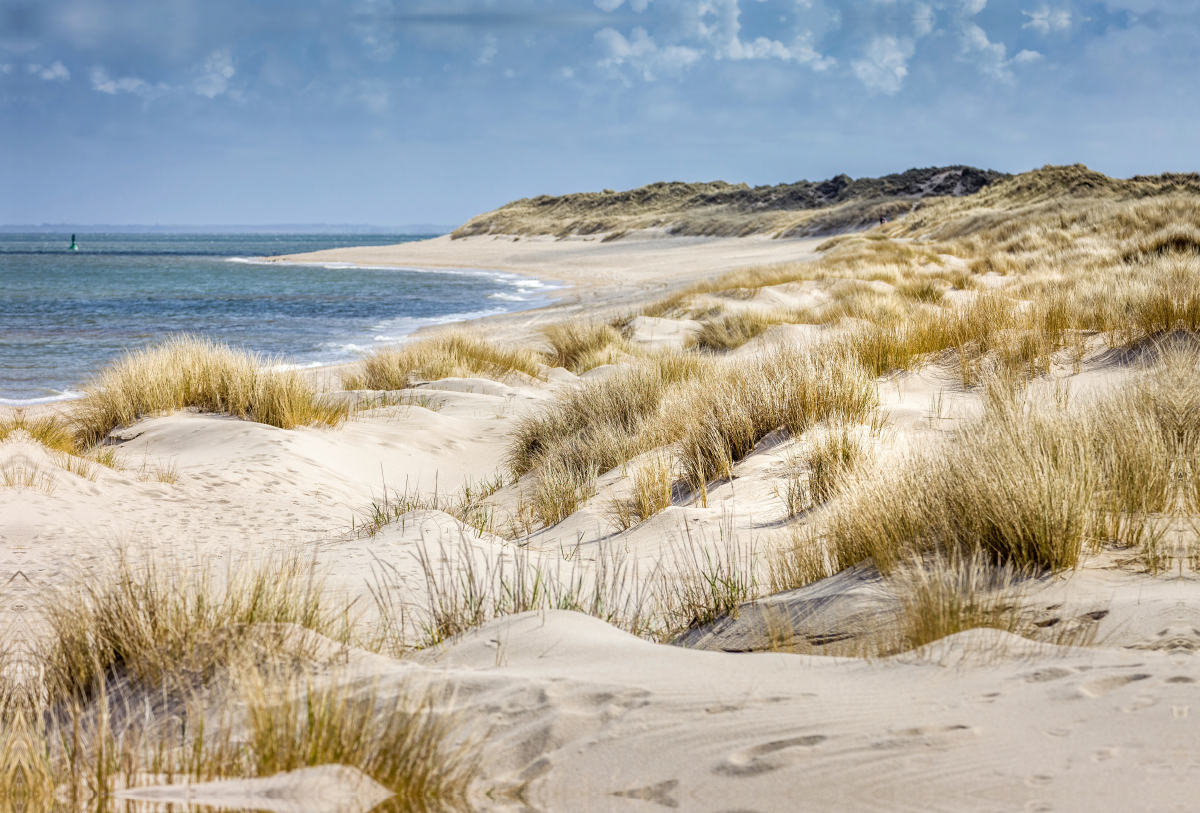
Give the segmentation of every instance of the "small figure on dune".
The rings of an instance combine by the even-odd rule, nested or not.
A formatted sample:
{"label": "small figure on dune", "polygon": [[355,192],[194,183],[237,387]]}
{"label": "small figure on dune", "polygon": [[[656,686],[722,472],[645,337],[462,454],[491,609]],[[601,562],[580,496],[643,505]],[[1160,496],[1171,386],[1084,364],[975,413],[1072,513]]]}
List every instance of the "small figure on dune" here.
{"label": "small figure on dune", "polygon": [[886,217],[881,215],[880,218],[880,226],[881,226],[885,225],[887,221]]}

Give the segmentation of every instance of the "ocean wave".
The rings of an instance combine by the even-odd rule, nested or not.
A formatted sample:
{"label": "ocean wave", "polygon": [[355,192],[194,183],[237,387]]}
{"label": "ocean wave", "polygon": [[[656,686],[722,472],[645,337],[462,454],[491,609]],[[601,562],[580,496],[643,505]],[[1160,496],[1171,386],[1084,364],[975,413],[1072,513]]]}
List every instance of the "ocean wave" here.
{"label": "ocean wave", "polygon": [[373,265],[345,262],[324,262],[278,261],[252,257],[227,257],[226,261],[231,262],[258,265],[280,265],[324,268],[331,270],[368,270],[399,271],[426,274],[445,274],[463,276],[483,277],[519,288],[535,289],[545,291],[555,290],[564,287],[563,285],[516,273],[496,270],[464,268],[433,268],[416,266],[380,265]]}
{"label": "ocean wave", "polygon": [[305,363],[284,363],[272,365],[266,369],[270,372],[287,372],[301,370],[312,369],[324,366],[329,362],[312,361]]}
{"label": "ocean wave", "polygon": [[529,301],[528,298],[511,294],[501,293],[493,293],[487,298],[496,300],[514,302],[525,302]]}
{"label": "ocean wave", "polygon": [[[320,346],[328,348],[344,354],[354,355],[369,352],[372,348],[368,345],[363,345],[352,343],[344,343],[326,342]],[[343,359],[339,361],[326,362],[331,364],[342,363],[347,359]]]}
{"label": "ocean wave", "polygon": [[0,397],[0,406],[16,407],[17,408],[40,405],[78,399],[85,397],[86,393],[67,390],[54,395],[28,399],[12,399]]}

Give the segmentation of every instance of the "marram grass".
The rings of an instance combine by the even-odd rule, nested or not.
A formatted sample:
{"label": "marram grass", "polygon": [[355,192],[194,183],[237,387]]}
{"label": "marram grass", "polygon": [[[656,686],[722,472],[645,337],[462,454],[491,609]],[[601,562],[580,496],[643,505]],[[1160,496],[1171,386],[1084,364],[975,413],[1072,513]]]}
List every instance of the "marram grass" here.
{"label": "marram grass", "polygon": [[273,369],[272,360],[197,337],[181,336],[142,350],[133,351],[103,369],[85,388],[86,395],[72,410],[77,443],[86,448],[104,440],[113,429],[131,424],[142,418],[189,407],[226,414],[285,429],[306,425],[336,426],[348,417],[348,406],[323,399],[306,378],[296,372]]}

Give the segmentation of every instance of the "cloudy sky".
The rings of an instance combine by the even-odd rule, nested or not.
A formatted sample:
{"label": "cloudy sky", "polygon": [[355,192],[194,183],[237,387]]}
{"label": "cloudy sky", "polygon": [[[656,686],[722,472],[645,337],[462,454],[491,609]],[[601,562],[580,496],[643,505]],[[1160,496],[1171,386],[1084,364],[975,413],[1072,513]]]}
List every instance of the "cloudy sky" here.
{"label": "cloudy sky", "polygon": [[756,184],[884,174],[912,167],[961,163],[1015,172],[1050,163],[1081,162],[1114,176],[1200,169],[1200,9],[1192,0],[490,0],[0,0],[0,223],[456,223],[516,197],[636,186],[659,180],[723,180]]}

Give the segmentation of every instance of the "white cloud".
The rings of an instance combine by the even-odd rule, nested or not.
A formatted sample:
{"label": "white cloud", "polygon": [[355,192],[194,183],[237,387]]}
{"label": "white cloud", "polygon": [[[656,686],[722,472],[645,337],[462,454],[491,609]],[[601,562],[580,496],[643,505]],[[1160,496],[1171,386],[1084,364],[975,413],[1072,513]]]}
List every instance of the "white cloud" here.
{"label": "white cloud", "polygon": [[1044,59],[1044,55],[1038,52],[1030,50],[1022,50],[1013,57],[1011,61],[1017,64],[1030,64]]}
{"label": "white cloud", "polygon": [[118,79],[111,79],[103,67],[97,66],[90,71],[90,78],[93,89],[106,94],[113,95],[120,93],[132,93],[146,99],[158,97],[170,92],[171,88],[164,83],[152,84],[142,79],[134,77],[125,77]]}
{"label": "white cloud", "polygon": [[1066,30],[1070,28],[1072,16],[1070,11],[1066,9],[1052,9],[1043,5],[1039,10],[1033,12],[1021,11],[1031,19],[1021,27],[1033,29],[1044,36],[1054,32]]}
{"label": "white cloud", "polygon": [[475,61],[476,65],[483,66],[490,65],[498,52],[498,40],[496,36],[492,34],[487,34],[484,38],[484,46]]}
{"label": "white cloud", "polygon": [[[614,11],[623,5],[624,0],[594,0],[595,6],[603,11],[610,12]],[[641,13],[645,11],[651,0],[630,0],[630,6],[633,11],[637,13]]]}
{"label": "white cloud", "polygon": [[1010,83],[1015,81],[1006,56],[1006,46],[1002,43],[992,43],[982,28],[974,23],[965,23],[962,28],[962,53],[977,64],[981,71],[1003,82]]}
{"label": "white cloud", "polygon": [[852,70],[858,79],[870,89],[892,95],[900,89],[907,74],[907,61],[915,51],[911,41],[888,36],[878,36],[865,48],[864,59],[854,60],[851,64]]}
{"label": "white cloud", "polygon": [[226,92],[229,86],[229,81],[235,74],[231,53],[227,50],[220,50],[212,53],[205,62],[201,70],[201,75],[195,80],[194,85],[195,92],[211,99]]}
{"label": "white cloud", "polygon": [[360,85],[359,100],[369,110],[374,113],[382,113],[388,108],[389,94],[385,85],[381,82],[369,81],[362,81]]}
{"label": "white cloud", "polygon": [[744,60],[773,58],[807,64],[818,70],[822,70],[834,64],[835,60],[823,56],[813,48],[811,31],[799,35],[792,45],[765,37],[759,37],[751,41],[743,41],[740,37],[741,26],[739,0],[702,0],[696,10],[695,34],[714,45],[713,56],[719,59]]}
{"label": "white cloud", "polygon": [[645,80],[654,81],[659,73],[677,73],[701,59],[700,51],[684,46],[674,45],[659,47],[645,29],[639,26],[634,28],[628,40],[614,28],[605,28],[595,34],[595,40],[607,54],[597,65],[601,67],[614,67],[626,65],[641,73]]}
{"label": "white cloud", "polygon": [[70,73],[61,61],[56,61],[47,67],[36,64],[31,64],[27,66],[28,73],[46,81],[68,81],[70,77]]}
{"label": "white cloud", "polygon": [[13,64],[5,63],[0,65],[0,75],[5,75],[9,74],[13,72]]}
{"label": "white cloud", "polygon": [[932,32],[934,23],[934,16],[932,8],[928,5],[923,3],[917,3],[914,9],[912,17],[914,32],[917,37],[921,37],[927,35]]}
{"label": "white cloud", "polygon": [[967,16],[974,16],[983,11],[986,6],[987,0],[962,0],[961,5],[962,11]]}

